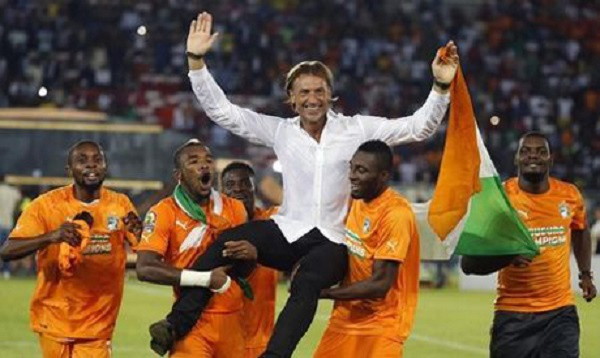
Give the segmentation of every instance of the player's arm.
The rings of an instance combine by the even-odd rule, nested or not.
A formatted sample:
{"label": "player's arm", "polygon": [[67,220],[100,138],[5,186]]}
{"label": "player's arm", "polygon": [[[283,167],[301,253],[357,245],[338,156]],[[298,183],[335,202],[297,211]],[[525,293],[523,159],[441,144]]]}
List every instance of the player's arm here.
{"label": "player's arm", "polygon": [[321,291],[320,298],[339,300],[372,299],[376,299],[385,297],[396,278],[401,265],[400,261],[384,260],[374,260],[372,276],[365,280],[356,282],[350,285],[333,288],[325,289]]}
{"label": "player's arm", "polygon": [[136,272],[139,280],[163,285],[176,286],[188,286],[205,287],[214,290],[222,290],[229,286],[230,280],[226,273],[226,267],[217,268],[210,271],[203,271],[181,270],[170,265],[163,260],[163,256],[156,252],[149,250],[138,250]]}
{"label": "player's arm", "polygon": [[505,267],[511,265],[518,267],[526,267],[532,260],[522,255],[499,255],[497,256],[461,256],[461,268],[463,272],[468,275],[488,275],[500,270]]}
{"label": "player's arm", "polygon": [[591,271],[591,259],[592,253],[591,236],[589,228],[586,228],[582,230],[572,229],[572,244],[573,252],[577,262],[580,274],[579,275],[579,284],[583,292],[583,298],[589,302],[596,297],[597,291],[593,283],[593,279]]}
{"label": "player's arm", "polygon": [[432,64],[433,75],[435,80],[433,88],[425,103],[411,116],[397,118],[390,120],[386,118],[367,116],[357,116],[363,129],[365,137],[364,140],[369,140],[376,139],[384,141],[389,145],[395,145],[412,142],[425,140],[434,134],[442,121],[447,110],[450,101],[449,88],[441,88],[438,84],[447,84],[451,83],[457,71],[459,60],[456,46],[451,40],[446,46],[447,56],[445,60],[442,60],[438,52]]}
{"label": "player's arm", "polygon": [[0,250],[0,258],[5,261],[20,259],[48,246],[56,243],[65,242],[73,246],[78,246],[81,242],[81,237],[78,231],[79,226],[75,223],[71,222],[65,222],[58,229],[45,234],[40,235],[33,237],[20,237],[18,236],[10,237]]}
{"label": "player's arm", "polygon": [[219,33],[212,33],[212,17],[209,13],[203,12],[190,25],[186,48],[188,59],[189,75],[193,91],[206,115],[217,124],[237,135],[247,139],[255,143],[272,147],[279,127],[282,122],[280,118],[264,115],[235,105],[228,100],[225,94],[205,67],[204,57],[210,50]]}

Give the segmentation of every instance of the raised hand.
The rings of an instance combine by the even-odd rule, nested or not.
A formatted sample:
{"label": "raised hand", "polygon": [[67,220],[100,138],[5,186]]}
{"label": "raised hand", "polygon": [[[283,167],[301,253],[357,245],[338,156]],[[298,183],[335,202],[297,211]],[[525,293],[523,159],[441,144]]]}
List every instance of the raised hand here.
{"label": "raised hand", "polygon": [[141,236],[143,226],[142,222],[138,216],[132,211],[130,211],[126,216],[122,217],[122,219],[125,225],[127,231],[133,234],[139,239]]}
{"label": "raised hand", "polygon": [[450,84],[454,78],[458,68],[459,63],[459,59],[457,47],[453,41],[449,41],[445,46],[446,52],[445,58],[442,58],[440,54],[441,50],[437,52],[436,56],[432,63],[432,71],[435,81],[444,84]]}
{"label": "raised hand", "polygon": [[212,28],[212,15],[206,12],[203,12],[198,15],[197,19],[191,22],[187,39],[187,45],[186,50],[187,52],[197,56],[204,56],[212,46],[218,35],[218,33],[211,34]]}

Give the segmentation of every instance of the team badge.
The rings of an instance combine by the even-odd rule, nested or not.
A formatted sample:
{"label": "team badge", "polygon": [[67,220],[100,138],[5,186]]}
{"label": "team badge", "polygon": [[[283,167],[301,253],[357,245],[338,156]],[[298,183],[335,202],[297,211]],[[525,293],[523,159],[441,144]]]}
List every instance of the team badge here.
{"label": "team badge", "polygon": [[146,215],[143,224],[143,234],[149,234],[153,232],[155,227],[157,216],[155,212],[149,211]]}
{"label": "team badge", "polygon": [[107,227],[108,231],[112,231],[110,232],[117,230],[119,223],[119,218],[116,216],[108,216],[107,223]]}
{"label": "team badge", "polygon": [[568,205],[564,202],[562,202],[559,206],[559,212],[562,218],[566,218],[570,216],[570,209]]}
{"label": "team badge", "polygon": [[371,223],[369,218],[365,218],[365,220],[363,224],[363,233],[367,233],[370,229],[370,227]]}

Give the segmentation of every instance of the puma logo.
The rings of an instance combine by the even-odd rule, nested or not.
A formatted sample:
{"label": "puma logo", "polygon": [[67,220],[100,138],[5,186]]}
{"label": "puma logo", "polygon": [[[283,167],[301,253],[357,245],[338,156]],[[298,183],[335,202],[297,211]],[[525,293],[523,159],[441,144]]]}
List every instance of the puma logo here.
{"label": "puma logo", "polygon": [[187,231],[188,230],[188,226],[181,222],[182,221],[176,220],[175,224],[177,225],[175,226],[180,226],[182,229]]}

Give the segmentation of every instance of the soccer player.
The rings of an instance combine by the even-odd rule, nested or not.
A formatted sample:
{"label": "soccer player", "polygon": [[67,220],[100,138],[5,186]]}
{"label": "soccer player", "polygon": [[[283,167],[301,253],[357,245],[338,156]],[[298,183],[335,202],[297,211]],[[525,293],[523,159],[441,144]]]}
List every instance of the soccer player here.
{"label": "soccer player", "polygon": [[[176,150],[174,156],[174,177],[179,184],[171,196],[162,200],[150,209],[145,218],[142,239],[138,248],[137,275],[140,280],[160,284],[173,286],[177,296],[181,287],[191,287],[196,286],[210,288],[220,293],[212,300],[190,333],[185,339],[178,341],[171,351],[171,357],[213,357],[217,358],[242,357],[244,350],[244,330],[241,313],[243,305],[241,290],[236,284],[230,286],[230,280],[223,269],[201,272],[186,269],[213,243],[218,232],[246,221],[246,210],[241,202],[220,194],[212,188],[214,176],[214,161],[210,149],[198,140],[190,140]],[[151,347],[161,355],[166,352],[159,349],[153,340]],[[151,331],[159,326],[151,326]]]}
{"label": "soccer player", "polygon": [[[226,129],[256,143],[273,147],[283,168],[284,200],[278,214],[271,220],[250,222],[223,234],[216,242],[193,266],[198,270],[208,270],[231,261],[221,255],[225,241],[247,240],[258,249],[258,264],[287,272],[302,258],[302,263],[291,286],[289,299],[279,317],[264,356],[289,357],[312,322],[316,309],[320,291],[340,281],[346,272],[347,262],[346,248],[342,244],[350,187],[348,181],[348,162],[359,145],[366,140],[379,139],[393,145],[424,140],[434,133],[443,118],[449,103],[448,87],[457,70],[458,58],[456,46],[451,42],[447,43],[448,61],[443,61],[437,55],[432,64],[434,81],[433,88],[424,105],[411,116],[394,120],[359,115],[348,117],[332,111],[333,95],[333,80],[331,72],[323,63],[316,61],[301,62],[288,72],[285,88],[291,108],[299,115],[294,118],[280,118],[261,114],[236,106],[229,101],[206,68],[203,56],[209,51],[218,34],[212,34],[212,16],[203,12],[191,24],[187,42],[187,52],[192,88],[207,116]],[[167,317],[165,332],[174,332],[174,337],[160,337],[160,341],[169,343],[186,335],[203,309],[204,298],[212,294],[206,289],[185,289],[174,305],[172,311]]]}
{"label": "soccer player", "polygon": [[[532,132],[521,137],[515,159],[519,175],[506,181],[505,187],[508,198],[540,248],[540,255],[528,262],[519,257],[517,263],[502,268],[499,273],[494,319],[491,334],[490,357],[579,357],[579,322],[570,283],[570,257],[571,246],[579,268],[579,284],[587,301],[593,300],[596,294],[591,271],[591,244],[584,201],[578,189],[573,185],[548,176],[553,162],[549,142],[543,134]],[[462,265],[472,272],[478,272],[477,261],[469,257]]]}
{"label": "soccer player", "polygon": [[[100,144],[90,141],[80,141],[69,150],[66,171],[74,180],[73,184],[53,190],[38,197],[22,213],[1,252],[4,260],[17,259],[37,252],[38,278],[31,305],[31,327],[38,335],[43,357],[49,358],[90,357],[111,357],[111,339],[122,297],[126,256],[125,241],[135,248],[141,232],[141,223],[130,200],[124,195],[106,189],[102,186],[107,170],[106,158]],[[82,260],[68,271],[61,269],[62,263],[61,251],[69,252],[69,245],[81,253]],[[73,219],[88,217],[88,224]],[[79,249],[82,239],[88,242],[84,249]],[[85,231],[89,232],[89,237],[82,237]],[[89,225],[89,230],[82,227]]]}
{"label": "soccer player", "polygon": [[[252,300],[244,297],[243,317],[246,341],[245,358],[256,358],[265,350],[274,327],[276,294],[278,275],[277,271],[258,265],[248,279],[255,296]],[[243,202],[248,214],[248,220],[267,220],[276,212],[276,208],[266,209],[259,208],[255,204],[254,170],[248,164],[241,162],[232,162],[224,168],[221,174],[222,189],[225,194]],[[250,245],[247,241],[227,242],[225,253],[228,257],[244,258],[235,254],[243,254],[242,250],[251,250],[256,248],[241,245],[231,246],[238,244]]]}
{"label": "soccer player", "polygon": [[349,254],[349,269],[340,287],[325,289],[321,292],[321,298],[334,299],[335,303],[328,326],[313,357],[321,358],[354,357],[358,358],[381,357],[401,357],[404,343],[411,330],[416,309],[419,280],[419,238],[414,214],[408,201],[388,186],[392,170],[392,151],[383,141],[368,141],[360,146],[350,161],[350,178],[352,202],[346,225],[345,243]]}

